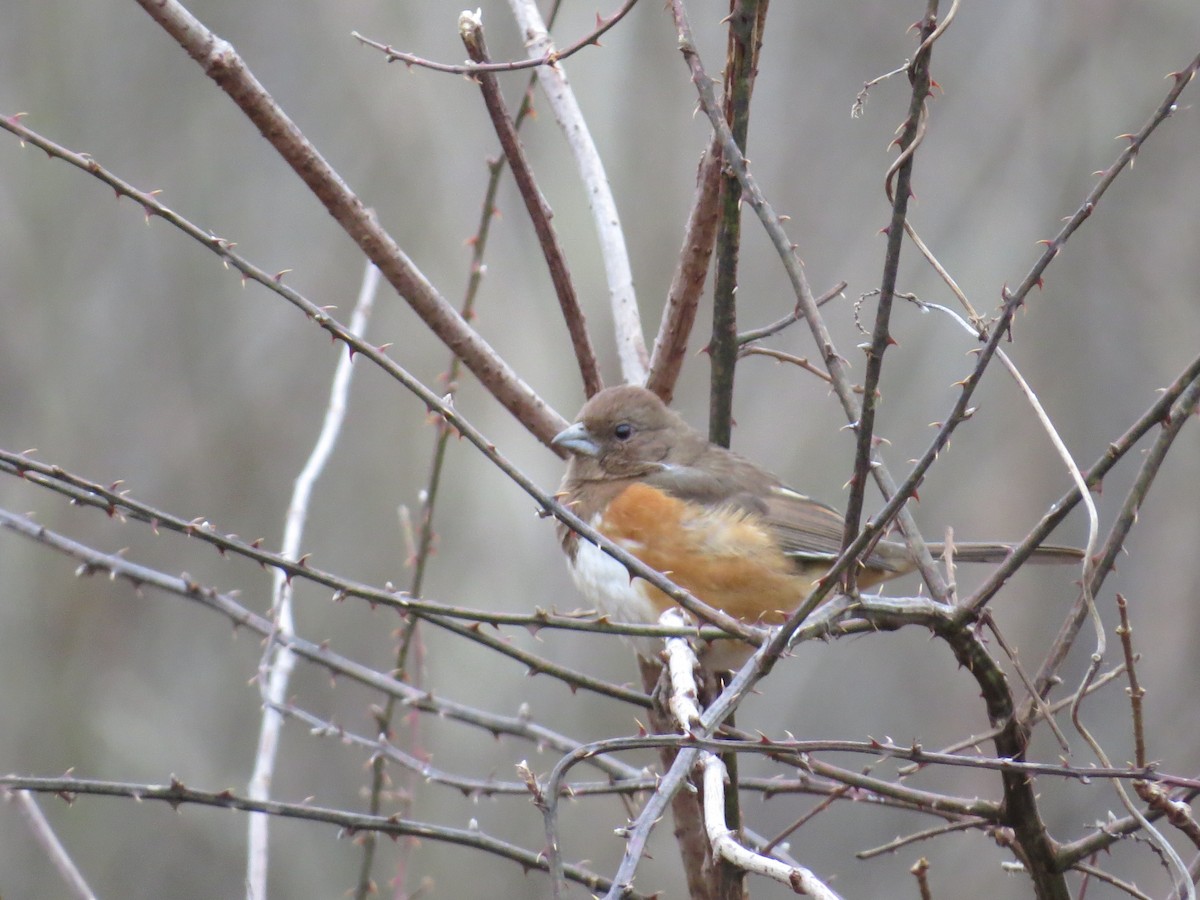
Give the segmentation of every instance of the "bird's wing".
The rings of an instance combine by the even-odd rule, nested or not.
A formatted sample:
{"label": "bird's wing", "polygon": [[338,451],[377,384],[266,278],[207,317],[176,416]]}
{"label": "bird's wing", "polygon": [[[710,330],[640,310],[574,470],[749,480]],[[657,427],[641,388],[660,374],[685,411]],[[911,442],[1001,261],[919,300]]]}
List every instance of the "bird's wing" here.
{"label": "bird's wing", "polygon": [[699,465],[667,463],[645,479],[648,483],[682,500],[707,506],[736,509],[760,520],[785,554],[804,561],[832,561],[839,553],[843,537],[844,519],[836,509],[783,486],[772,476],[735,454],[710,448]]}
{"label": "bird's wing", "polygon": [[762,514],[766,524],[786,554],[805,560],[833,560],[839,555],[843,538],[844,520],[841,514],[833,508],[781,485],[775,485],[768,490],[762,501],[765,508]]}

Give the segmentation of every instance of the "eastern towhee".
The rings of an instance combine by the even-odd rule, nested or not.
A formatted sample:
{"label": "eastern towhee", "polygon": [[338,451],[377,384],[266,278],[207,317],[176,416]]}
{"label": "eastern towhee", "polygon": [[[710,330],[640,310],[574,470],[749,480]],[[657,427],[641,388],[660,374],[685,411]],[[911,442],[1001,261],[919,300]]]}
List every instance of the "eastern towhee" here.
{"label": "eastern towhee", "polygon": [[[780,624],[803,600],[841,551],[844,520],[838,510],[789,489],[776,477],[743,457],[709,442],[650,391],[630,384],[599,391],[583,406],[575,423],[554,437],[553,444],[572,453],[558,496],[574,513],[604,535],[705,602],[750,624]],[[616,622],[654,624],[670,602],[662,592],[629,574],[624,565],[562,525],[559,532],[575,584],[590,602]],[[904,544],[880,540],[858,570],[857,584],[866,588],[912,571],[916,566]],[[954,560],[964,562],[1000,562],[1011,552],[1011,545],[995,543],[955,544]],[[705,661],[710,668],[735,668],[750,652],[742,642],[720,641]],[[1033,558],[1051,562],[1076,562],[1083,553],[1073,548],[1043,546]],[[636,641],[642,655],[655,655],[658,642]],[[931,543],[931,553],[940,553],[943,546]]]}

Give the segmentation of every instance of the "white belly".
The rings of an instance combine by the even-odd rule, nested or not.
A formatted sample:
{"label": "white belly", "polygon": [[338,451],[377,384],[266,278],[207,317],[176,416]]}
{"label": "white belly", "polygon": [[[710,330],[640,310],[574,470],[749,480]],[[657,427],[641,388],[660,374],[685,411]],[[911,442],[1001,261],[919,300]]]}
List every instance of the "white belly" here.
{"label": "white belly", "polygon": [[615,622],[635,624],[656,624],[658,614],[653,604],[646,598],[641,582],[632,579],[626,567],[589,541],[579,539],[571,573],[576,586],[592,605]]}

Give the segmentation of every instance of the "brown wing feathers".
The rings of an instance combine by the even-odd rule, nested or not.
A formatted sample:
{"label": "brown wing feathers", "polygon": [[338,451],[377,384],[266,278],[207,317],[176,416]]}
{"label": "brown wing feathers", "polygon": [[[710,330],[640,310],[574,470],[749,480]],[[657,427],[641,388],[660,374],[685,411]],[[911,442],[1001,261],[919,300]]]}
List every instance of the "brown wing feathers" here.
{"label": "brown wing feathers", "polygon": [[[811,573],[813,566],[834,560],[842,548],[844,521],[839,511],[787,488],[775,476],[733,452],[710,443],[653,394],[641,387],[627,385],[603,390],[585,405],[576,424],[556,437],[555,443],[573,452],[561,490],[585,521],[634,484],[643,483],[685,503],[713,510],[715,516],[741,512],[768,535],[780,551],[793,559],[797,571]],[[873,584],[912,570],[913,564],[904,545],[885,541],[865,560],[864,585]],[[957,544],[954,558],[964,562],[999,562],[1013,550],[1010,544]],[[1034,561],[1069,562],[1083,558],[1080,551],[1066,547],[1039,548]],[[941,545],[929,545],[932,553],[942,553]]]}

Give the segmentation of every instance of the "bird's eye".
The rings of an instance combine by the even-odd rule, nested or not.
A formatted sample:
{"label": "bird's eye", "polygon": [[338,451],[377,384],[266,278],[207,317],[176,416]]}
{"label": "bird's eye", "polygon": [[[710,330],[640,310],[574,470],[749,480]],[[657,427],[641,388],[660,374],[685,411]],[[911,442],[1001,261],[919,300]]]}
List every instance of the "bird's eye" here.
{"label": "bird's eye", "polygon": [[623,422],[616,425],[614,429],[614,434],[617,439],[621,441],[625,441],[632,436],[634,429],[632,425],[625,422]]}

